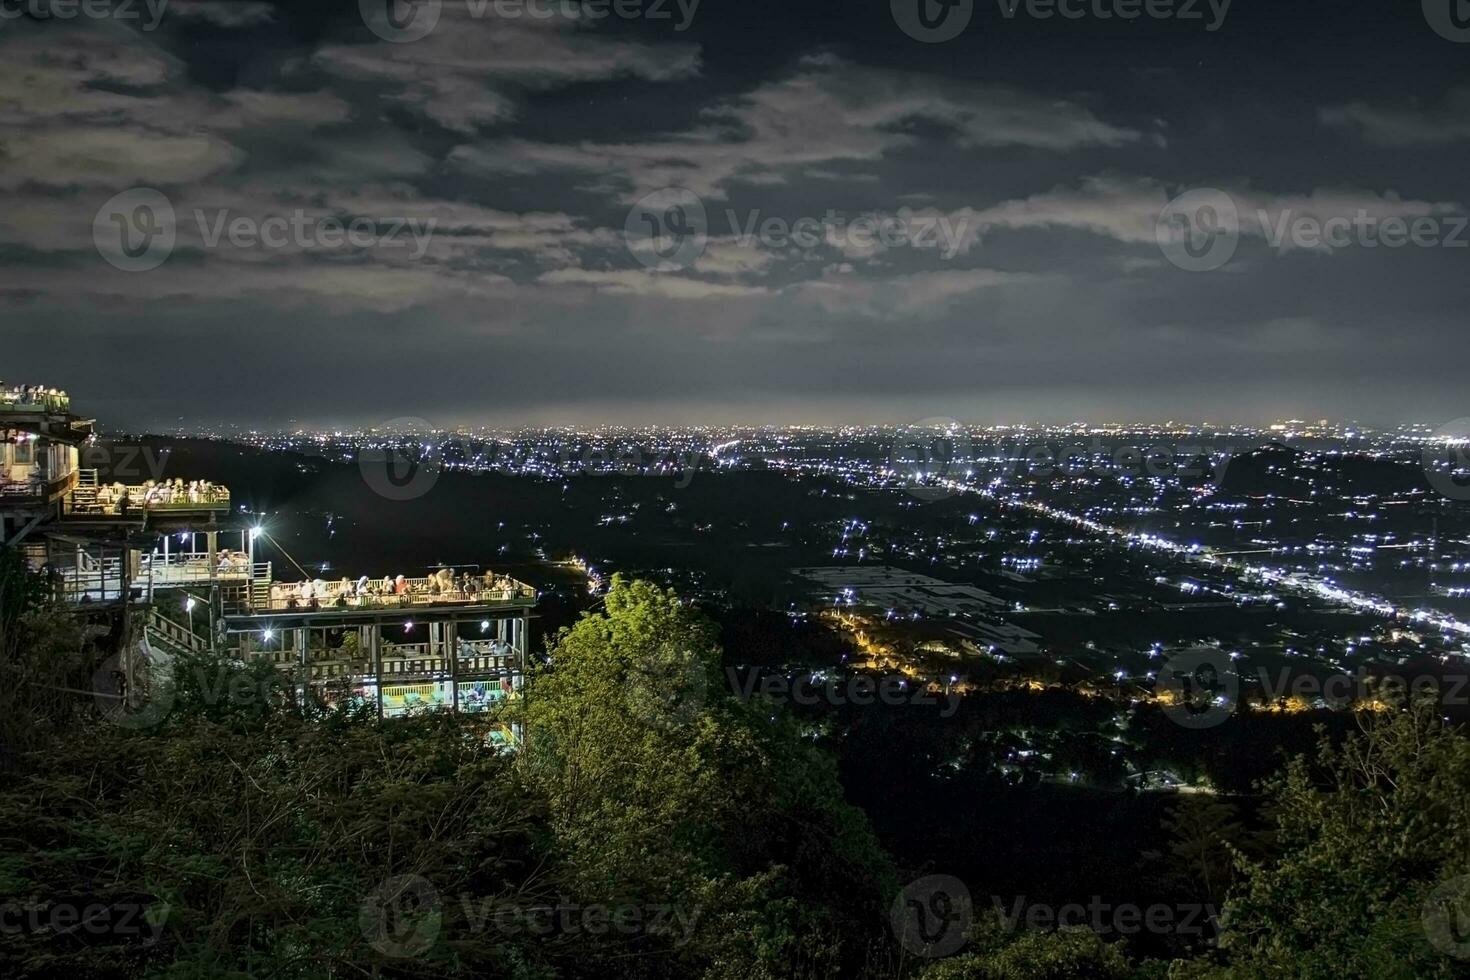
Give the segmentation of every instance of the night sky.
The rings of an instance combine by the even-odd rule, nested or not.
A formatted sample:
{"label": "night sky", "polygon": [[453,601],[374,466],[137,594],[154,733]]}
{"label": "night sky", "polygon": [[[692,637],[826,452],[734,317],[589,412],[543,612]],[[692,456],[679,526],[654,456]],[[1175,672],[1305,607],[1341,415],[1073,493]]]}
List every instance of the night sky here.
{"label": "night sky", "polygon": [[[379,37],[424,26],[432,8],[321,0],[297,5],[171,1],[156,20],[141,0],[106,17],[58,17],[0,0],[0,278],[6,382],[66,386],[83,410],[117,426],[364,424],[415,414],[440,424],[781,422],[1167,420],[1264,422],[1279,417],[1438,422],[1465,414],[1470,295],[1470,5],[1459,0],[1323,3],[1185,1],[1195,18],[1100,18],[1131,0],[1072,0],[1082,18],[1038,18],[1002,0],[947,11],[932,0],[621,0],[649,17],[572,18],[546,0],[542,19],[514,5],[443,0],[433,29],[416,41]],[[1160,213],[1176,194],[1208,187],[1238,207],[1237,222],[1192,212],[1200,226],[1239,230],[1234,252],[1218,269],[1183,269],[1158,242]],[[1389,235],[1391,219],[1422,228],[1421,242],[1321,242],[1277,235],[1277,221],[1357,216]],[[930,22],[970,15],[955,38],[925,43],[901,29],[921,1]],[[252,241],[249,229],[296,215],[306,232],[278,245]],[[369,244],[332,245],[325,221],[356,222]],[[745,235],[771,217],[815,235]],[[685,237],[649,240],[650,215]],[[861,221],[897,232],[875,241]]]}

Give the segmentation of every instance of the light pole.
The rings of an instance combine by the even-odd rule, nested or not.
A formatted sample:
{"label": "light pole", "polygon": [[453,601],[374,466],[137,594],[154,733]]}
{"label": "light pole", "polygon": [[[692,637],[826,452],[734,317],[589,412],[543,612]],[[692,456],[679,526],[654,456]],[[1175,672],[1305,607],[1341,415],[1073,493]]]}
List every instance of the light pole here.
{"label": "light pole", "polygon": [[196,599],[191,595],[186,598],[185,606],[189,621],[189,629],[192,636],[194,631],[193,620],[193,613],[194,609],[197,604]]}

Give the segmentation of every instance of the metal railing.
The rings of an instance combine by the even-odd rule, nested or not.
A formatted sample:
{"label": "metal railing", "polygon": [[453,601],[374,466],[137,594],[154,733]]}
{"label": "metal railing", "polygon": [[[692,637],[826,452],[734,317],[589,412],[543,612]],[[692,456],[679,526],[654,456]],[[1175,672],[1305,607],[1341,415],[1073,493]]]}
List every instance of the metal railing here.
{"label": "metal railing", "polygon": [[200,653],[208,651],[208,643],[186,628],[168,619],[159,613],[156,608],[149,607],[146,622],[146,630],[163,638],[164,642],[187,652]]}
{"label": "metal railing", "polygon": [[[268,562],[257,563],[252,567],[235,563],[225,570],[217,563],[212,567],[204,553],[185,553],[181,555],[141,555],[136,573],[128,585],[134,597],[148,601],[156,590],[214,583],[234,586],[242,590],[255,582],[269,580],[272,565]],[[75,603],[118,600],[122,595],[122,558],[116,555],[98,558],[84,551],[79,551],[65,559],[65,566],[59,560],[53,563],[58,598]]]}
{"label": "metal railing", "polygon": [[212,565],[207,552],[183,552],[166,555],[158,554],[146,554],[140,557],[141,577],[150,580],[155,587],[167,587],[178,584],[214,581],[247,581],[252,577],[248,559],[241,557],[237,559],[233,554],[222,558],[218,556]]}

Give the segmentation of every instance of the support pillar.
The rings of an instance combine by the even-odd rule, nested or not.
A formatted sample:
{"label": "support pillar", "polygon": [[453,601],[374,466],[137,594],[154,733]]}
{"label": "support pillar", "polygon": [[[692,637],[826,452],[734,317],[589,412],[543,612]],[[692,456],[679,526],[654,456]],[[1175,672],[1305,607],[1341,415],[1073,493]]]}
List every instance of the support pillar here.
{"label": "support pillar", "polygon": [[300,627],[295,631],[296,635],[298,668],[297,689],[298,702],[304,708],[307,702],[307,689],[310,682],[310,660],[308,648],[309,627]]}
{"label": "support pillar", "polygon": [[452,713],[458,714],[460,709],[458,691],[459,658],[458,641],[458,622],[450,622],[443,625],[446,642],[446,649],[450,670],[451,706]]}
{"label": "support pillar", "polygon": [[383,692],[384,682],[382,664],[382,647],[381,624],[375,624],[366,628],[370,635],[370,646],[375,684],[375,696],[377,716],[380,722],[383,718]]}

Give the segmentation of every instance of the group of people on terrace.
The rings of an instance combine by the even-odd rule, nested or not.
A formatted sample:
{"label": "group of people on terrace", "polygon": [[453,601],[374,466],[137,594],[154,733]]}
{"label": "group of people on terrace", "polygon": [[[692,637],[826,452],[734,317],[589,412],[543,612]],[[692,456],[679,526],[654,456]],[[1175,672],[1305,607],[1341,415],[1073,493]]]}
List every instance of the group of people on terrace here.
{"label": "group of people on terrace", "polygon": [[69,397],[65,391],[38,385],[11,385],[0,380],[0,407],[10,408],[38,406],[49,411],[66,411],[69,406]]}
{"label": "group of people on terrace", "polygon": [[102,513],[126,515],[130,509],[140,507],[145,510],[160,507],[228,503],[230,498],[227,488],[206,481],[198,480],[186,482],[181,479],[160,482],[150,481],[140,486],[127,486],[121,483],[106,484],[98,487],[96,493],[96,506]]}
{"label": "group of people on terrace", "polygon": [[475,575],[466,570],[457,576],[452,569],[442,568],[425,579],[408,579],[402,574],[373,579],[365,574],[355,581],[345,577],[335,584],[322,579],[309,579],[296,584],[273,583],[270,592],[271,608],[291,610],[336,607],[484,601],[512,596],[521,587],[514,579],[489,571]]}

